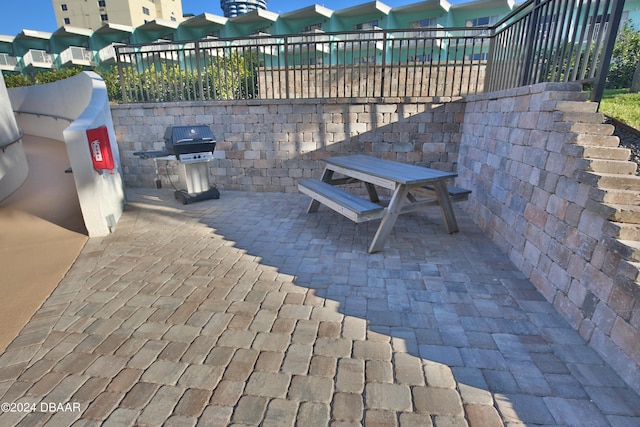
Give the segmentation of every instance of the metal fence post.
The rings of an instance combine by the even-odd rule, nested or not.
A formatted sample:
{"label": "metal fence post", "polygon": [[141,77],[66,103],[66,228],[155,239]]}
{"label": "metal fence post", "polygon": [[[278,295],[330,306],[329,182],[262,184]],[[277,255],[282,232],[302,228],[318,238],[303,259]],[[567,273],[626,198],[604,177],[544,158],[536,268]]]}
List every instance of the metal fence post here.
{"label": "metal fence post", "polygon": [[114,46],[117,65],[118,70],[122,96],[123,100],[123,103],[127,103],[128,99],[127,94],[125,89],[124,74],[121,61],[120,59],[119,46]]}
{"label": "metal fence post", "polygon": [[204,91],[204,88],[202,74],[201,58],[200,57],[201,53],[200,48],[200,43],[196,42],[194,45],[196,61],[196,67],[198,75],[199,98],[201,101],[206,99]]}
{"label": "metal fence post", "polygon": [[598,65],[597,74],[597,79],[594,83],[594,87],[591,96],[591,102],[600,102],[602,98],[605,86],[611,58],[617,35],[625,2],[625,0],[613,0],[614,2],[612,8],[611,17],[608,24],[607,32],[602,54]]}
{"label": "metal fence post", "polygon": [[288,50],[289,40],[287,36],[285,36],[284,39],[284,44],[283,48],[284,56],[285,87],[286,99],[290,99],[290,92],[289,71]]}

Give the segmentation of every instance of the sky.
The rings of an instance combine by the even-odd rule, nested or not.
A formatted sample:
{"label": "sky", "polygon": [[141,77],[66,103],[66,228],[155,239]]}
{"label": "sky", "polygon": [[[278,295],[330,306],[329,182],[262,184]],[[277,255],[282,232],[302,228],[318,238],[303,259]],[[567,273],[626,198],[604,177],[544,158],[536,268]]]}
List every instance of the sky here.
{"label": "sky", "polygon": [[[15,36],[24,29],[52,32],[58,29],[51,0],[2,0],[2,6],[0,6],[0,34]],[[369,2],[369,0],[300,0],[293,2],[285,0],[268,0],[267,10],[277,13],[290,12],[317,3],[334,11]],[[183,13],[190,13],[196,15],[206,12],[222,16],[222,12],[219,5],[219,0],[182,0]],[[392,7],[415,3],[420,0],[383,0],[382,3]]]}

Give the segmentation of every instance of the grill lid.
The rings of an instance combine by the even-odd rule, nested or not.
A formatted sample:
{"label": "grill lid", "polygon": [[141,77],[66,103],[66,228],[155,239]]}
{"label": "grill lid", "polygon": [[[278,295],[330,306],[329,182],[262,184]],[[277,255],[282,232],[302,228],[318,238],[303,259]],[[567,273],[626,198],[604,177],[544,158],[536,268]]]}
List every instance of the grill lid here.
{"label": "grill lid", "polygon": [[169,154],[176,154],[179,159],[181,154],[187,154],[205,152],[214,152],[216,140],[214,135],[209,127],[205,125],[194,125],[192,126],[170,126],[166,129],[164,137],[166,149]]}
{"label": "grill lid", "polygon": [[192,142],[202,140],[211,141],[215,141],[215,136],[209,127],[205,125],[196,125],[192,126],[170,126],[166,129],[164,137],[166,143],[179,144],[182,142]]}

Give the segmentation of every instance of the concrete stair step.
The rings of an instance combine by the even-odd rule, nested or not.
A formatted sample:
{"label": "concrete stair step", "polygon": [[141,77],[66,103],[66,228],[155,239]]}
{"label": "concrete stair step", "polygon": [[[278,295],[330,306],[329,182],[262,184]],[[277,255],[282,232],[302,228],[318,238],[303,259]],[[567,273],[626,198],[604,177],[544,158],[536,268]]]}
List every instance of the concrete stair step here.
{"label": "concrete stair step", "polygon": [[614,251],[621,255],[625,259],[631,262],[635,263],[640,262],[640,241],[630,240],[626,240],[618,239],[614,245]]}
{"label": "concrete stair step", "polygon": [[633,190],[640,191],[640,176],[628,174],[604,173],[585,171],[580,174],[579,180],[583,182],[602,189],[625,190]]}
{"label": "concrete stair step", "polygon": [[606,118],[605,118],[604,114],[593,111],[594,109],[592,105],[588,105],[588,103],[582,103],[583,105],[579,106],[583,109],[578,111],[573,111],[559,110],[555,113],[555,117],[556,121],[574,122],[596,124],[603,124]]}
{"label": "concrete stair step", "polygon": [[[584,104],[587,104],[590,96],[588,92],[582,91],[582,86],[575,83],[548,83],[550,90],[544,93],[545,101],[542,101],[549,106],[543,111],[557,111],[555,110],[569,111],[572,109],[585,109]],[[597,103],[596,108],[592,110],[597,112]]]}
{"label": "concrete stair step", "polygon": [[593,159],[581,159],[577,162],[584,170],[601,173],[624,174],[632,175],[635,174],[637,168],[637,164],[631,161],[617,160]]}
{"label": "concrete stair step", "polygon": [[570,156],[587,158],[590,159],[595,159],[616,160],[625,161],[629,159],[631,154],[631,150],[626,148],[611,146],[611,147],[570,144],[565,144],[562,149],[562,153]]}
{"label": "concrete stair step", "polygon": [[[612,136],[615,130],[615,126],[606,123],[564,122],[563,121],[554,123],[553,128],[555,131],[567,133],[575,133],[577,137],[579,135],[602,137]],[[600,145],[599,143],[594,145]]]}
{"label": "concrete stair step", "polygon": [[585,207],[592,212],[593,212],[610,221],[631,224],[640,224],[640,206],[626,205],[601,203],[592,200],[588,200]]}
{"label": "concrete stair step", "polygon": [[596,146],[600,146],[615,147],[619,146],[620,141],[619,137],[611,135],[603,135],[581,134],[576,134],[571,140],[571,142],[579,145]]}
{"label": "concrete stair step", "polygon": [[579,94],[579,96],[574,100],[561,100],[556,102],[555,107],[556,110],[566,113],[596,113],[598,110],[598,104],[594,103],[584,102],[588,99],[583,96],[583,94]]}
{"label": "concrete stair step", "polygon": [[589,197],[596,202],[602,202],[607,204],[620,205],[633,205],[640,206],[640,191],[632,190],[605,189],[593,187],[590,192]]}
{"label": "concrete stair step", "polygon": [[636,224],[624,223],[609,221],[605,223],[603,230],[606,234],[617,239],[625,241],[640,241],[640,224]]}
{"label": "concrete stair step", "polygon": [[624,259],[619,262],[616,276],[615,281],[617,285],[625,287],[634,293],[637,293],[637,290],[640,289],[640,263]]}

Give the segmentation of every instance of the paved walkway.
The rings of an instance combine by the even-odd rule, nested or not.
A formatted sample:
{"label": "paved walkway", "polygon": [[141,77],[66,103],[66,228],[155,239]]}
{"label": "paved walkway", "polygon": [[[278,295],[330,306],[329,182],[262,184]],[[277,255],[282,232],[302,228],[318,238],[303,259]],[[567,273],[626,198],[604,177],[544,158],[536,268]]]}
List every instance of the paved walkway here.
{"label": "paved walkway", "polygon": [[177,204],[168,189],[132,191],[128,208],[112,236],[90,240],[66,277],[0,358],[0,425],[105,426],[259,425],[264,426],[499,426],[503,425],[640,426],[640,399],[565,322],[465,215],[458,211],[460,234],[446,235],[437,211],[400,217],[383,253],[365,254],[377,223],[357,225],[325,209],[306,215],[307,199],[304,195],[224,192],[221,199],[184,206]]}

